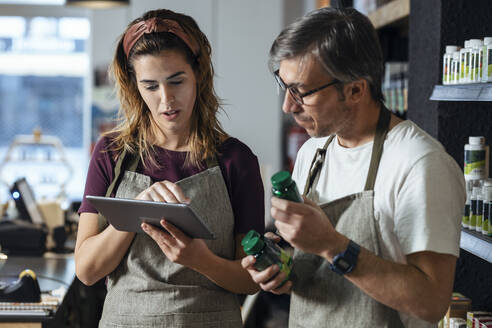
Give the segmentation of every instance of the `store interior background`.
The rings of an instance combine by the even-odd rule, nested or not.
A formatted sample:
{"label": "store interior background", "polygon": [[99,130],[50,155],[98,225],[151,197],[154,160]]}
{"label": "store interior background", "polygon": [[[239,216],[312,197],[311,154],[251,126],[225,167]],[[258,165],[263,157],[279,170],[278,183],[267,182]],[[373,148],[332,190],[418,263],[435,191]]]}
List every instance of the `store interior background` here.
{"label": "store interior background", "polygon": [[[80,71],[86,66],[82,109],[82,113],[74,113],[81,119],[72,132],[80,135],[81,140],[76,148],[65,145],[66,154],[74,172],[67,185],[67,193],[70,198],[76,199],[81,197],[85,181],[85,177],[91,146],[97,138],[99,129],[108,127],[93,124],[99,117],[91,117],[94,100],[99,107],[118,108],[107,89],[97,87],[95,83],[105,83],[103,77],[112,58],[117,39],[130,21],[151,9],[166,8],[191,15],[211,41],[214,67],[216,72],[216,90],[224,105],[221,121],[226,131],[241,140],[253,149],[258,158],[265,176],[269,176],[274,172],[281,168],[281,128],[282,124],[281,99],[272,76],[267,67],[268,51],[273,40],[285,25],[304,13],[315,8],[317,1],[292,1],[274,0],[270,1],[188,0],[181,1],[171,0],[134,0],[126,7],[98,10],[67,7],[60,5],[23,5],[1,4],[13,1],[0,1],[0,16],[45,17],[86,17],[90,23],[90,33],[86,40],[87,59],[77,62],[75,70]],[[24,119],[19,110],[0,100],[3,121],[5,125]],[[31,126],[23,126],[21,131],[15,131],[16,134],[30,134],[34,128],[39,127],[45,135],[57,130],[51,126],[57,122],[50,122],[43,126],[38,122],[32,122]],[[11,140],[1,140],[0,145],[0,158],[3,158]],[[4,190],[0,192],[0,200],[5,201],[9,197],[8,190],[4,184]],[[9,183],[17,173],[10,174],[9,168],[2,167]],[[39,1],[23,1],[30,4]],[[63,69],[57,67],[60,75]],[[109,110],[108,116],[114,113]],[[101,96],[104,104],[100,104]]]}
{"label": "store interior background", "polygon": [[[56,134],[60,126],[66,126],[73,117],[78,118],[64,133],[68,136],[78,135],[77,140],[64,143],[66,155],[73,171],[66,188],[66,198],[70,201],[81,200],[90,150],[100,131],[110,126],[109,121],[117,104],[104,77],[106,69],[112,58],[117,39],[130,21],[151,9],[166,8],[188,14],[194,18],[211,42],[217,93],[224,103],[221,121],[226,131],[246,143],[258,157],[264,179],[266,208],[269,208],[269,176],[280,169],[289,169],[292,162],[292,147],[302,142],[306,136],[294,128],[291,121],[281,111],[282,97],[267,66],[268,52],[273,40],[284,27],[298,17],[316,8],[325,1],[303,0],[133,0],[128,7],[99,10],[65,7],[62,0],[51,0],[53,5],[40,5],[41,0],[20,0],[23,4],[14,4],[8,0],[0,0],[0,17],[80,17],[87,22],[88,34],[79,36],[78,46],[84,49],[77,53],[77,65],[63,66],[62,61],[49,67],[47,63],[40,60],[35,72],[48,75],[66,75],[82,77],[81,92],[75,102],[76,106],[67,106],[65,116],[58,119],[34,121],[33,117],[45,118],[43,112],[24,112],[20,102],[12,103],[12,85],[5,79],[0,79],[0,131],[10,131],[14,125],[22,128],[9,134],[29,134],[38,126],[44,134]],[[488,144],[492,142],[492,113],[489,102],[430,100],[434,86],[442,83],[442,57],[446,44],[462,45],[465,39],[492,36],[492,7],[489,0],[394,0],[385,2],[395,4],[394,12],[407,5],[409,10],[378,29],[385,60],[389,62],[406,63],[408,71],[399,83],[407,79],[408,103],[395,113],[415,122],[440,141],[462,168],[463,165],[463,147],[470,135],[484,135]],[[473,309],[492,311],[492,263],[462,249],[457,271],[455,290],[473,298]],[[23,67],[15,74],[28,75],[33,72],[21,71],[28,66],[24,61],[2,51],[10,46],[4,41],[9,37],[9,31],[0,27],[0,77],[16,71],[11,62]],[[0,180],[7,181],[0,186],[0,203],[6,203],[10,196],[8,186],[17,176],[26,172],[36,180],[36,167],[8,167],[0,161]],[[12,139],[1,137],[0,142],[0,160],[4,159]],[[30,108],[46,108],[42,98],[29,104]],[[48,93],[64,93],[63,88],[53,87]],[[271,222],[268,211],[264,220]],[[32,124],[18,124],[31,120]],[[340,1],[347,5],[352,1]],[[102,109],[102,114],[93,108]]]}

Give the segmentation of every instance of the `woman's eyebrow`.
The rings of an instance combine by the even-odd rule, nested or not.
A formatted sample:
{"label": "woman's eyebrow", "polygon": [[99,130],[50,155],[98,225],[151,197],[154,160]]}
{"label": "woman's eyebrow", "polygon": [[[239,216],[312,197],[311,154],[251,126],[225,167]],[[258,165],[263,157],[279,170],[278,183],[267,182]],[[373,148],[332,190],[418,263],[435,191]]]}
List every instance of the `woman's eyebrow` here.
{"label": "woman's eyebrow", "polygon": [[[184,71],[180,71],[180,72],[175,73],[166,78],[166,80],[169,80],[186,73]],[[156,81],[157,80],[143,79],[138,82],[145,83],[155,83]]]}

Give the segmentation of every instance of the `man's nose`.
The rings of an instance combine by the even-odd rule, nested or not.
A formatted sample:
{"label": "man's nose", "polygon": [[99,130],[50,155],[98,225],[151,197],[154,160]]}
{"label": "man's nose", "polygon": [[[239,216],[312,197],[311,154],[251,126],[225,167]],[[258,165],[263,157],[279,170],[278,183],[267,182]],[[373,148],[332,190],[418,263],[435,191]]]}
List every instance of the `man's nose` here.
{"label": "man's nose", "polygon": [[284,113],[291,113],[299,111],[301,105],[298,104],[293,98],[289,91],[287,90],[284,95],[283,106],[282,104],[282,109]]}

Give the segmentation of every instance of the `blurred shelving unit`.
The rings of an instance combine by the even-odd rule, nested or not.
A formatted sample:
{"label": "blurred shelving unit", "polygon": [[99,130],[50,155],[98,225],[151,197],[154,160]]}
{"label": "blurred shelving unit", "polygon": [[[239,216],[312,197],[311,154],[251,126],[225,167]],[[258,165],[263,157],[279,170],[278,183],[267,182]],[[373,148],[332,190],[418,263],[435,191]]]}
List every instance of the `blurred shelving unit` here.
{"label": "blurred shelving unit", "polygon": [[410,12],[410,0],[393,0],[376,9],[375,11],[368,13],[368,17],[376,29],[380,29],[390,25],[398,23],[408,19]]}

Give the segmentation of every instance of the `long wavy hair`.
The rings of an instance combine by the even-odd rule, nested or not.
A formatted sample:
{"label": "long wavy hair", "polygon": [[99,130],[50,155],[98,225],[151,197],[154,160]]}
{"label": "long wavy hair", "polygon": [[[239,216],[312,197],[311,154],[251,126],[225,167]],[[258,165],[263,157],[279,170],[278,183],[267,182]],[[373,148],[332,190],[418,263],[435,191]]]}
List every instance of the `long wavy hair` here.
{"label": "long wavy hair", "polygon": [[[119,154],[124,150],[132,154],[138,154],[144,166],[151,165],[159,166],[153,155],[155,150],[153,143],[156,138],[155,131],[152,127],[156,124],[148,108],[138,90],[135,72],[133,66],[133,60],[139,56],[146,55],[158,55],[163,51],[178,51],[184,56],[193,69],[197,83],[196,98],[191,118],[188,145],[190,149],[185,160],[185,164],[201,167],[201,162],[217,152],[217,147],[228,137],[217,118],[217,113],[221,109],[220,101],[215,92],[213,84],[214,71],[211,59],[211,46],[206,36],[199,28],[194,19],[189,16],[163,9],[147,12],[130,23],[119,40],[109,73],[114,80],[120,104],[118,115],[118,125],[105,135],[112,135],[111,150]],[[187,35],[197,43],[199,48],[196,57],[183,40],[172,33],[166,32],[157,32],[144,34],[133,46],[127,57],[123,48],[123,39],[129,28],[140,21],[156,17],[177,21]]]}

